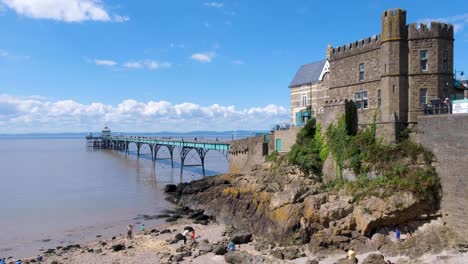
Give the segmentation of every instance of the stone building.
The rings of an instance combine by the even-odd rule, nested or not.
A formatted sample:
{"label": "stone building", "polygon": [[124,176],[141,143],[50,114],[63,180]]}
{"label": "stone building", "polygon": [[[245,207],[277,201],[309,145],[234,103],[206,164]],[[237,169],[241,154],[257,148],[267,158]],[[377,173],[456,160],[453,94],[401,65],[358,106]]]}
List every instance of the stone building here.
{"label": "stone building", "polygon": [[406,11],[401,9],[391,9],[383,12],[381,19],[381,30],[380,34],[337,47],[328,46],[326,50],[326,60],[305,65],[300,68],[290,85],[291,95],[291,122],[298,125],[302,124],[308,112],[318,118],[328,110],[327,106],[346,101],[353,101],[356,106],[358,115],[358,124],[362,126],[372,123],[375,115],[379,135],[383,136],[392,141],[398,137],[398,133],[402,128],[417,123],[416,117],[422,113],[422,107],[432,99],[456,96],[457,91],[454,87],[453,66],[453,52],[454,40],[453,25],[436,22],[425,24],[406,24]]}

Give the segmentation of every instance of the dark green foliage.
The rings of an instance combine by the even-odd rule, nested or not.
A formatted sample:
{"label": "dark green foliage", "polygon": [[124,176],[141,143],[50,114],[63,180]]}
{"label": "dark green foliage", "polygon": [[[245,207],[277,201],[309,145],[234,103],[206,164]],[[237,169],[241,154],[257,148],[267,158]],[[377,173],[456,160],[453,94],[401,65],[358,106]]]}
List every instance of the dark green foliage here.
{"label": "dark green foliage", "polygon": [[279,151],[274,150],[276,151],[274,151],[270,154],[265,157],[265,160],[268,162],[273,162],[277,161],[279,153],[277,152]]}
{"label": "dark green foliage", "polygon": [[320,175],[322,168],[324,160],[328,154],[326,150],[323,149],[324,140],[320,134],[320,126],[315,125],[317,120],[313,119],[308,121],[298,134],[296,141],[296,145],[295,143],[288,154],[287,159],[290,164],[297,165],[305,174],[314,173]]}
{"label": "dark green foliage", "polygon": [[[403,140],[396,144],[386,144],[381,141],[376,139],[376,127],[375,123],[369,126],[353,136],[348,129],[349,127],[344,116],[342,116],[336,125],[331,125],[327,131],[326,137],[330,151],[339,168],[342,169],[346,167],[352,169],[355,174],[359,176],[357,180],[353,182],[346,182],[341,177],[326,186],[327,190],[336,190],[344,188],[349,192],[357,199],[370,195],[381,196],[387,196],[399,191],[410,191],[422,198],[428,198],[432,195],[437,199],[441,188],[437,174],[431,163],[434,157],[432,153],[426,150],[420,145],[407,140]],[[371,171],[375,172],[380,176],[374,179],[369,179],[366,174]]]}

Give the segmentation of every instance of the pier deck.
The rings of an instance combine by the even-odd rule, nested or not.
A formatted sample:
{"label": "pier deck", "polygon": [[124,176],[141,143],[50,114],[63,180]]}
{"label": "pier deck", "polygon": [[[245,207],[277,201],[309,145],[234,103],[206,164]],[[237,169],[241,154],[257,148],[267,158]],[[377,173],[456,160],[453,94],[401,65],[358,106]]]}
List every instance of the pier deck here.
{"label": "pier deck", "polygon": [[[172,168],[174,167],[173,160],[173,154],[175,149],[179,150],[181,161],[181,167],[180,174],[183,175],[183,168],[189,166],[201,166],[202,168],[203,175],[205,175],[205,158],[208,151],[213,150],[221,152],[227,157],[229,152],[230,144],[228,141],[209,140],[199,140],[196,138],[188,140],[183,138],[162,138],[138,136],[93,136],[91,135],[86,137],[88,148],[103,149],[112,149],[124,151],[128,153],[130,144],[135,144],[137,149],[137,156],[140,156],[140,150],[143,145],[148,145],[151,152],[151,158],[154,164],[158,158],[157,155],[160,149],[163,147],[168,149],[170,156]],[[192,150],[196,151],[200,159],[200,164],[185,164],[186,157]]]}

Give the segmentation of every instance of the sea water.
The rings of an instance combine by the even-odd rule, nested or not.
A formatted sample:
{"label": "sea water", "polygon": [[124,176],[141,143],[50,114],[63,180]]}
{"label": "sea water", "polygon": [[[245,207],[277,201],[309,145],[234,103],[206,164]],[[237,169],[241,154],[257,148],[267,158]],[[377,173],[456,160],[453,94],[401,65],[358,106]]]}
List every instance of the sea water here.
{"label": "sea water", "polygon": [[[35,256],[40,250],[95,240],[97,236],[107,238],[120,234],[124,234],[126,225],[131,224],[138,225],[143,222],[147,228],[163,223],[164,219],[145,221],[140,215],[155,215],[172,206],[165,199],[164,188],[166,184],[190,181],[202,178],[200,166],[184,168],[184,173],[180,177],[180,159],[176,148],[174,152],[174,169],[169,160],[159,160],[153,165],[149,148],[143,145],[141,155],[137,158],[135,145],[131,144],[129,154],[115,150],[95,150],[87,148],[85,138],[60,138],[51,136],[41,137],[10,137],[0,137],[0,257],[13,257]],[[228,168],[227,156],[215,151],[209,151],[205,159],[206,176],[214,175],[226,172]],[[193,150],[188,156],[185,164],[195,164],[200,162],[197,153]],[[158,158],[170,157],[168,150],[163,147],[158,154]]]}

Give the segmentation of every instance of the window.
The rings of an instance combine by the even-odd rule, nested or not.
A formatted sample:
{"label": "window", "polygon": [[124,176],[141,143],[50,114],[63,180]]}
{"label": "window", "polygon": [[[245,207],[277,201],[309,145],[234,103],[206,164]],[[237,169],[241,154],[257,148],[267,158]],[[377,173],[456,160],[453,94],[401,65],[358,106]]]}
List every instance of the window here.
{"label": "window", "polygon": [[378,93],[378,107],[380,110],[382,102],[381,101],[381,91],[379,88]]}
{"label": "window", "polygon": [[302,106],[307,106],[307,95],[306,94],[302,94]]}
{"label": "window", "polygon": [[359,80],[362,81],[364,80],[364,64],[362,63],[360,64],[359,65]]}
{"label": "window", "polygon": [[368,109],[368,98],[367,91],[362,91],[364,92],[359,92],[355,93],[355,100],[357,109]]}
{"label": "window", "polygon": [[423,71],[427,71],[428,69],[428,51],[426,50],[421,50],[420,53],[420,70]]}
{"label": "window", "polygon": [[419,98],[420,105],[421,107],[425,104],[427,104],[427,90],[426,88],[422,88],[420,89]]}
{"label": "window", "polygon": [[442,63],[443,69],[442,69],[444,72],[448,71],[448,50],[445,49],[443,52],[443,56]]}

